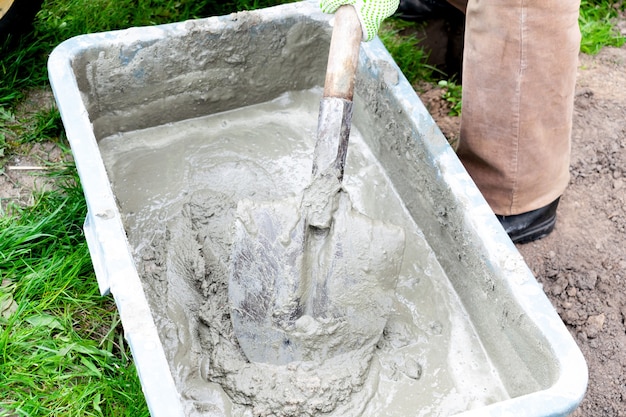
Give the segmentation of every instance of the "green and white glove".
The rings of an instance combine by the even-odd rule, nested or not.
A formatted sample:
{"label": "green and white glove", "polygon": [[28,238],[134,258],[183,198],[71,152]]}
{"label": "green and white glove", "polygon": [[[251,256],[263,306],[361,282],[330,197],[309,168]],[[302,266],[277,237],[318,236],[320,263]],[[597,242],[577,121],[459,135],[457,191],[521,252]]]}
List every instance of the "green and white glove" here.
{"label": "green and white glove", "polygon": [[341,5],[353,5],[356,11],[362,26],[363,32],[363,38],[366,42],[372,40],[377,34],[381,24],[384,19],[392,15],[397,9],[399,4],[399,0],[320,0],[320,9],[325,13],[333,14]]}

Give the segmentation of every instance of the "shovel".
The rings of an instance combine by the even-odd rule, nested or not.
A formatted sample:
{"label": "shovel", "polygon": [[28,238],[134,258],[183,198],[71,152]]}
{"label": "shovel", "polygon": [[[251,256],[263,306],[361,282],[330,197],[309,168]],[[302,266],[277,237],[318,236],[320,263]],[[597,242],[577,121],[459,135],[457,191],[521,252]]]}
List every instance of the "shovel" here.
{"label": "shovel", "polygon": [[230,267],[228,292],[234,333],[243,352],[250,362],[283,365],[296,361],[321,361],[351,352],[372,351],[380,338],[392,306],[396,283],[404,252],[404,229],[365,216],[353,209],[349,194],[341,188],[351,123],[352,101],[361,37],[361,26],[353,6],[341,6],[336,13],[331,42],[323,97],[320,103],[317,138],[313,157],[312,180],[301,196],[294,196],[281,200],[260,202],[247,199],[238,202]]}

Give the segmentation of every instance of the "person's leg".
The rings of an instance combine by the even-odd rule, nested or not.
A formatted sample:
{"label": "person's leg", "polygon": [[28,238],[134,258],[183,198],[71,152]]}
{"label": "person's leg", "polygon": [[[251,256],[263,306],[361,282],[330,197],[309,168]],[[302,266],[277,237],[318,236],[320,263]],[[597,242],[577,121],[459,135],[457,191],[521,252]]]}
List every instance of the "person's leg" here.
{"label": "person's leg", "polygon": [[570,138],[571,132],[575,83],[580,37],[578,25],[579,0],[469,0],[466,12],[466,20],[463,74],[463,93],[461,138],[458,151],[459,157],[495,213],[502,216],[518,215],[540,209],[557,200],[567,186],[569,175]]}

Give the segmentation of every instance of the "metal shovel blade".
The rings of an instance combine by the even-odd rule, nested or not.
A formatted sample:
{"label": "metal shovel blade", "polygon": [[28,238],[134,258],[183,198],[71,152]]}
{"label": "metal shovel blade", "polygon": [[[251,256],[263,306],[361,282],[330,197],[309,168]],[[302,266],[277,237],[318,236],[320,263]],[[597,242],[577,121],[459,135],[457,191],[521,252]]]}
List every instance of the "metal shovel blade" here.
{"label": "metal shovel blade", "polygon": [[348,194],[342,191],[338,194],[338,204],[329,229],[319,229],[307,225],[297,198],[261,203],[243,199],[237,207],[236,232],[229,283],[229,295],[234,332],[244,353],[250,361],[283,365],[293,361],[321,361],[339,354],[374,346],[380,338],[391,308],[404,250],[404,232],[401,228],[372,219],[354,210]]}

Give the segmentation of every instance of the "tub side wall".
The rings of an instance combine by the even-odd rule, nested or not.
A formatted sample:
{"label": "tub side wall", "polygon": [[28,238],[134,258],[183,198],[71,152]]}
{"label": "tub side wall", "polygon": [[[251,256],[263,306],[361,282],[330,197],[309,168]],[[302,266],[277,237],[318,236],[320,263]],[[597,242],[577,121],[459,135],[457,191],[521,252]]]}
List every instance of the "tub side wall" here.
{"label": "tub side wall", "polygon": [[[357,93],[365,114],[354,117],[369,144],[385,168],[406,206],[424,233],[457,292],[480,335],[490,335],[481,339],[510,395],[514,397],[545,389],[554,383],[559,371],[548,344],[537,325],[530,320],[516,300],[512,299],[506,278],[488,262],[475,231],[468,229],[465,220],[467,205],[455,195],[435,162],[438,154],[452,156],[449,162],[459,168],[459,162],[432,118],[417,98],[405,101],[397,86],[402,82],[410,89],[403,76],[394,74],[395,69],[381,59],[362,57],[362,68],[357,86]],[[495,329],[493,317],[499,317]]]}
{"label": "tub side wall", "polygon": [[130,251],[115,202],[86,110],[80,96],[71,65],[75,52],[90,43],[83,38],[66,41],[54,50],[50,57],[48,64],[51,85],[73,153],[88,207],[85,231],[101,294],[112,293],[125,329],[125,337],[130,346],[151,414],[155,417],[183,417],[184,413],[163,351],[160,345],[157,329],[152,318]]}
{"label": "tub side wall", "polygon": [[[173,32],[174,37],[147,33],[130,44],[124,43],[125,36],[119,36],[120,42],[82,52],[73,62],[73,67],[98,139],[114,134],[215,113],[267,101],[286,91],[306,89],[323,83],[331,29],[327,23],[302,15],[284,16],[277,20],[267,21],[254,12],[241,12],[216,19],[185,22],[183,30]],[[141,27],[126,32],[141,31]]]}

